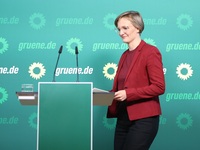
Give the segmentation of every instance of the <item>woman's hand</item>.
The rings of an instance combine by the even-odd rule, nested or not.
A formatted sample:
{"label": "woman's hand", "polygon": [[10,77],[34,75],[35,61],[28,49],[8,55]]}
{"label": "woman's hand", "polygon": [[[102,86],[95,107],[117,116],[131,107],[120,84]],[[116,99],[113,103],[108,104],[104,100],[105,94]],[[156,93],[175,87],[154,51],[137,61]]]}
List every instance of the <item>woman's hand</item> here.
{"label": "woman's hand", "polygon": [[123,101],[127,98],[126,91],[125,90],[121,90],[116,92],[115,91],[114,98],[115,100],[119,101]]}

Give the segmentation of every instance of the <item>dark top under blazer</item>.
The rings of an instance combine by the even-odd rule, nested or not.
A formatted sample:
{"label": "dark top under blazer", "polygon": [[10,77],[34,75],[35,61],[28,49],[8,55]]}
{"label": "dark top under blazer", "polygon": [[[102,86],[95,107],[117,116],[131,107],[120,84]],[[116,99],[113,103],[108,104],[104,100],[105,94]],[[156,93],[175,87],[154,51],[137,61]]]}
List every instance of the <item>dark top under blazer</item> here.
{"label": "dark top under blazer", "polygon": [[[124,88],[126,91],[127,97],[126,102],[127,100],[127,109],[128,115],[130,120],[135,120],[148,117],[159,115],[161,114],[161,109],[159,100],[159,96],[165,92],[165,82],[163,70],[162,58],[161,54],[158,49],[154,46],[148,44],[142,40],[135,52],[134,57],[133,55],[133,60],[128,71],[124,84]],[[114,79],[113,87],[111,91],[116,92],[117,90],[117,79],[122,66],[127,54],[127,49],[122,55],[119,61],[118,68],[116,75]],[[113,100],[112,104],[108,108],[107,117],[110,118],[117,117],[117,105],[118,101]]]}

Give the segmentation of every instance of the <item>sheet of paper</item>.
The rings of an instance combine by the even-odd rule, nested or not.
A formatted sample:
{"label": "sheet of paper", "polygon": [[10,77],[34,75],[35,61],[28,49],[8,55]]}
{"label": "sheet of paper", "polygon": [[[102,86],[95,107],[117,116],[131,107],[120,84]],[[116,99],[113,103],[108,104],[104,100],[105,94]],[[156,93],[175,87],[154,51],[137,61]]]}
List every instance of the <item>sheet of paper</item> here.
{"label": "sheet of paper", "polygon": [[93,93],[108,93],[110,92],[102,89],[97,88],[93,88]]}
{"label": "sheet of paper", "polygon": [[97,88],[93,88],[93,105],[102,106],[107,106],[111,105],[112,101],[113,101],[114,93],[115,92],[111,92],[101,89]]}

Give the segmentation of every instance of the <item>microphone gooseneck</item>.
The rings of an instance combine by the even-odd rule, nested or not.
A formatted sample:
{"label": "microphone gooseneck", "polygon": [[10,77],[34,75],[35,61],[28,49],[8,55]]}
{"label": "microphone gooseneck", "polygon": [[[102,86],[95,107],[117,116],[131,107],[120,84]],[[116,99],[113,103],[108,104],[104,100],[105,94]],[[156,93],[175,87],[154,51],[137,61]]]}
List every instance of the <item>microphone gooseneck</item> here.
{"label": "microphone gooseneck", "polygon": [[53,79],[52,82],[55,82],[55,75],[58,63],[60,58],[60,54],[62,53],[63,46],[61,44],[59,51],[58,50],[58,55],[57,59],[56,64],[53,75]]}
{"label": "microphone gooseneck", "polygon": [[79,71],[78,60],[78,47],[76,46],[75,48],[76,60],[77,74],[77,78],[76,82],[79,82],[79,74],[78,69]]}

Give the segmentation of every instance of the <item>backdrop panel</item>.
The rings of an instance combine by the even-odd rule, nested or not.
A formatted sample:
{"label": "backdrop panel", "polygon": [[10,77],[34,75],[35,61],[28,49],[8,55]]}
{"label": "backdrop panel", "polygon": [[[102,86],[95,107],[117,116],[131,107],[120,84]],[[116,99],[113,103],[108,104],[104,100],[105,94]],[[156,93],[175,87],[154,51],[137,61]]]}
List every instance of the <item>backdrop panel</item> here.
{"label": "backdrop panel", "polygon": [[[35,92],[38,90],[38,82],[51,82],[60,46],[63,45],[63,51],[61,55],[56,72],[56,82],[73,82],[77,80],[76,71],[76,64],[75,45],[79,50],[79,76],[81,82],[93,82],[94,87],[109,90],[112,88],[113,79],[117,68],[119,58],[127,47],[122,41],[116,32],[113,22],[117,15],[124,11],[131,10],[138,10],[142,14],[145,24],[145,29],[141,36],[148,43],[157,46],[161,52],[163,57],[164,72],[166,81],[166,92],[161,96],[160,100],[162,107],[162,115],[160,121],[160,128],[157,136],[150,150],[175,150],[179,149],[186,150],[197,150],[200,146],[199,140],[200,136],[199,132],[200,122],[199,114],[200,96],[199,86],[200,82],[200,68],[199,64],[200,48],[200,24],[199,9],[200,1],[194,0],[187,1],[185,0],[167,1],[163,0],[139,1],[135,1],[125,0],[121,1],[111,0],[103,0],[99,1],[89,0],[82,1],[72,0],[43,1],[35,0],[25,1],[27,0],[13,1],[8,0],[6,1],[0,1],[0,107],[0,149],[5,150],[11,150],[15,149],[22,150],[36,150],[37,128],[37,106],[25,106],[21,105],[16,96],[15,91],[21,91],[21,84],[33,84]],[[116,120],[106,118],[107,107],[94,106],[93,111],[93,145],[95,150],[113,150],[113,137]]]}

